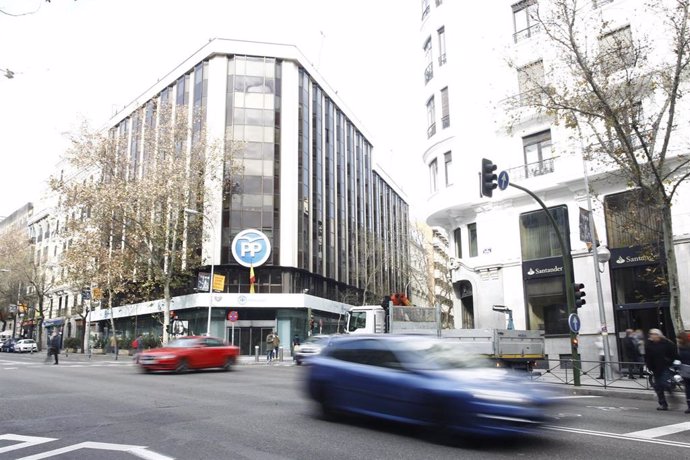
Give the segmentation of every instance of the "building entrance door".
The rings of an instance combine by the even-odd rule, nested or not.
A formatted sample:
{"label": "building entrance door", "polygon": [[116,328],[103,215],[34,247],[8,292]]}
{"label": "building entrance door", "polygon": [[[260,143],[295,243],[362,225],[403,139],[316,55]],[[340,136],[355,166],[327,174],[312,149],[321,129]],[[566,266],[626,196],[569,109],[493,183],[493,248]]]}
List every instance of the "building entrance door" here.
{"label": "building entrance door", "polygon": [[670,340],[675,342],[675,333],[672,325],[669,308],[655,304],[652,306],[641,304],[624,304],[617,306],[616,317],[616,325],[618,333],[618,341],[619,355],[623,357],[622,350],[622,345],[621,341],[625,334],[626,329],[636,330],[641,329],[644,335],[647,340],[649,328],[659,328],[665,336]]}

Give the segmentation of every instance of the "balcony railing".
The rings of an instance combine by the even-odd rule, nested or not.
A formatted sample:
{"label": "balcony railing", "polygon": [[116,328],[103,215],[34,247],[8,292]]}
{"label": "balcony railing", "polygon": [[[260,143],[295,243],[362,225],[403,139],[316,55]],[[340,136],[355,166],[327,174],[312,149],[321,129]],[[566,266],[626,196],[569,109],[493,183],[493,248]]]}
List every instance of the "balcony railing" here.
{"label": "balcony railing", "polygon": [[450,119],[449,115],[445,115],[447,116],[443,116],[441,120],[442,122],[442,128],[444,129],[449,127],[450,125]]}
{"label": "balcony railing", "polygon": [[426,68],[425,71],[425,84],[429,82],[433,77],[433,64],[431,61]]}
{"label": "balcony railing", "polygon": [[554,172],[554,160],[557,158],[550,158],[537,162],[526,164],[525,165],[512,168],[506,170],[508,173],[511,180],[524,179],[540,176]]}
{"label": "balcony railing", "polygon": [[430,6],[431,5],[427,4],[424,9],[422,15],[422,20],[424,20],[428,15],[430,11]]}
{"label": "balcony railing", "polygon": [[436,123],[434,123],[430,125],[427,130],[427,137],[430,138],[436,133]]}
{"label": "balcony railing", "polygon": [[535,24],[531,26],[521,30],[514,33],[514,42],[517,43],[522,40],[529,38],[539,33],[541,29],[539,24]]}
{"label": "balcony railing", "polygon": [[444,65],[446,62],[446,54],[444,53],[438,57],[439,65],[439,67]]}

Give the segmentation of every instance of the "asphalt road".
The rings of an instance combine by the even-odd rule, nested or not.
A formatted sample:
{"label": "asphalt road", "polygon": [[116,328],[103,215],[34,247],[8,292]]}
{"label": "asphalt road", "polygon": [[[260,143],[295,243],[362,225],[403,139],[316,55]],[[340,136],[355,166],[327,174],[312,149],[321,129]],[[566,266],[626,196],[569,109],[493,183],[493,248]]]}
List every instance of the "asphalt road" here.
{"label": "asphalt road", "polygon": [[59,366],[42,364],[43,356],[1,353],[0,361],[0,459],[128,459],[141,458],[154,460],[179,459],[443,459],[470,458],[474,459],[526,457],[531,459],[630,458],[690,458],[690,415],[683,414],[680,399],[672,412],[656,412],[654,401],[601,397],[575,397],[568,399],[555,411],[553,421],[538,435],[511,441],[444,443],[409,427],[352,418],[336,422],[321,421],[313,404],[305,398],[302,389],[304,368],[284,365],[241,365],[231,372],[212,371],[184,374],[141,374],[126,356],[117,362],[102,358],[90,362],[74,357],[63,359]]}

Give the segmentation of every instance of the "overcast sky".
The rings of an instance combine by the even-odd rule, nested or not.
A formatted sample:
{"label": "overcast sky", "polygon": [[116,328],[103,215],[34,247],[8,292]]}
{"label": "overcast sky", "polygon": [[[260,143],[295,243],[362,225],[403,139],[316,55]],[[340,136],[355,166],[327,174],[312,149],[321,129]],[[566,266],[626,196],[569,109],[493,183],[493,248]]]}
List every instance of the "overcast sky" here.
{"label": "overcast sky", "polygon": [[419,0],[54,0],[0,0],[0,10],[10,14],[35,13],[22,16],[0,15],[0,68],[15,71],[14,79],[0,78],[0,216],[6,216],[27,202],[36,201],[66,146],[66,134],[77,129],[82,120],[88,120],[95,128],[103,126],[116,109],[120,109],[214,37],[296,44],[316,67],[372,135],[377,160],[404,189],[410,202],[421,184],[413,184],[414,172],[421,164],[420,142],[424,133],[424,114],[419,92],[422,88],[421,55],[418,33],[421,9]]}

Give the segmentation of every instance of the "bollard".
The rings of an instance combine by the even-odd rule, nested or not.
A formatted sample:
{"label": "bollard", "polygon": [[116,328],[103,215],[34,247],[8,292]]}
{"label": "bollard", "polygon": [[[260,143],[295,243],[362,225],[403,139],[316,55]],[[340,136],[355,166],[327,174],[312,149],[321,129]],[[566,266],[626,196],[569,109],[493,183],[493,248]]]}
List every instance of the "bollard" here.
{"label": "bollard", "polygon": [[283,360],[283,355],[284,349],[283,347],[279,347],[278,352],[278,357],[280,362],[284,361]]}
{"label": "bollard", "polygon": [[258,362],[259,360],[259,346],[255,346],[255,361]]}

